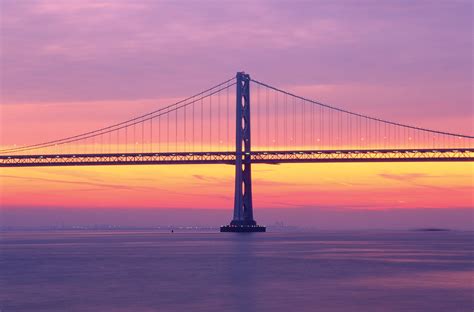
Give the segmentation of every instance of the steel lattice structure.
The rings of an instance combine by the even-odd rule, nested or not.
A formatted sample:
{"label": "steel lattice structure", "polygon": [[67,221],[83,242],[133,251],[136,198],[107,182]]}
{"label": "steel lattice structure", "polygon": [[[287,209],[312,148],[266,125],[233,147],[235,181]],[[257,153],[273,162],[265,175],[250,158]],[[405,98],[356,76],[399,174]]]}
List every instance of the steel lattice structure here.
{"label": "steel lattice structure", "polygon": [[[27,167],[50,166],[77,166],[132,165],[168,165],[191,164],[221,164],[234,165],[236,161],[236,152],[204,152],[182,153],[143,153],[115,154],[72,154],[50,155],[22,155],[0,156],[0,167]],[[257,164],[309,163],[377,162],[419,162],[474,161],[474,149],[421,149],[417,150],[334,150],[294,151],[258,151],[249,153],[252,163]]]}

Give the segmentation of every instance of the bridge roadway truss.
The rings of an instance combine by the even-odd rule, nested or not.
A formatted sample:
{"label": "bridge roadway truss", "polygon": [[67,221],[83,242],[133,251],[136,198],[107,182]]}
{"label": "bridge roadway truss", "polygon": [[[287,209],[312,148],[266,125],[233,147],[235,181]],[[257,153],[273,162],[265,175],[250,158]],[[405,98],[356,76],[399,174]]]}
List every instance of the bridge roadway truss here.
{"label": "bridge roadway truss", "polygon": [[[313,150],[291,151],[254,151],[250,153],[252,164],[308,163],[340,163],[363,162],[427,162],[458,161],[474,161],[474,149],[405,149],[401,150],[385,149],[375,150]],[[18,155],[0,156],[0,167],[29,167],[52,166],[78,166],[111,165],[136,165],[197,164],[222,164],[235,165],[236,157],[236,152],[180,152],[176,153],[133,153],[99,154]]]}

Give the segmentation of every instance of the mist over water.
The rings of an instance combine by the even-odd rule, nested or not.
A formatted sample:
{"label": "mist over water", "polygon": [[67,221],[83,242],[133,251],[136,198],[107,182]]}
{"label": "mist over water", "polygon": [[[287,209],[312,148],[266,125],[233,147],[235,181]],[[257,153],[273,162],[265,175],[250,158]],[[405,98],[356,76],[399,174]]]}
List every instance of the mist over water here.
{"label": "mist over water", "polygon": [[473,307],[472,296],[472,232],[453,231],[441,232],[399,231],[330,231],[287,233],[176,233],[137,230],[133,231],[69,231],[1,232],[0,277],[0,310],[7,311],[244,311],[471,311]]}

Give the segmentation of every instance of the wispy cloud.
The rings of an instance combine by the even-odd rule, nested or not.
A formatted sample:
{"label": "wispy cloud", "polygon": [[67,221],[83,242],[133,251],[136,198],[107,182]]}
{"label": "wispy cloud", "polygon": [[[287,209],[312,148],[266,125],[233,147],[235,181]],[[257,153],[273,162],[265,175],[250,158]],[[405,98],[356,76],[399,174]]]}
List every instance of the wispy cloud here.
{"label": "wispy cloud", "polygon": [[435,175],[424,173],[406,173],[402,174],[386,173],[381,173],[377,175],[379,176],[386,179],[387,179],[399,181],[404,181],[411,182],[422,179],[426,179],[443,178],[443,179],[450,178],[460,178],[471,177],[468,175],[461,175],[457,174],[455,175],[451,174],[441,175]]}
{"label": "wispy cloud", "polygon": [[0,175],[0,178],[7,179],[13,179],[29,181],[33,181],[51,183],[68,184],[72,185],[91,186],[102,188],[115,189],[132,190],[136,189],[143,190],[150,190],[154,188],[142,186],[134,186],[114,184],[94,182],[82,181],[78,181],[62,179],[53,179],[33,177],[28,177],[8,175]]}
{"label": "wispy cloud", "polygon": [[384,173],[380,173],[379,175],[380,177],[392,180],[401,181],[405,181],[410,182],[423,178],[430,178],[435,177],[430,175],[422,173],[418,173],[398,174]]}

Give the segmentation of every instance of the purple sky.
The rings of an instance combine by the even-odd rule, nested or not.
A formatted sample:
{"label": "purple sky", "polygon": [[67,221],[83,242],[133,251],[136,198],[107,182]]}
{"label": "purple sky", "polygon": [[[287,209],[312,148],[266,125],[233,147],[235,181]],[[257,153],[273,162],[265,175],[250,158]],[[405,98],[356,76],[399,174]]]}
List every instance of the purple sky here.
{"label": "purple sky", "polygon": [[129,100],[180,97],[197,91],[233,75],[237,70],[245,70],[257,78],[273,84],[302,92],[337,105],[408,122],[418,122],[428,126],[436,125],[441,117],[449,117],[450,123],[437,127],[447,130],[471,132],[465,121],[472,113],[472,1],[325,1],[242,1],[238,2],[224,1],[17,1],[1,0],[2,75],[2,104],[68,102],[99,100]]}

